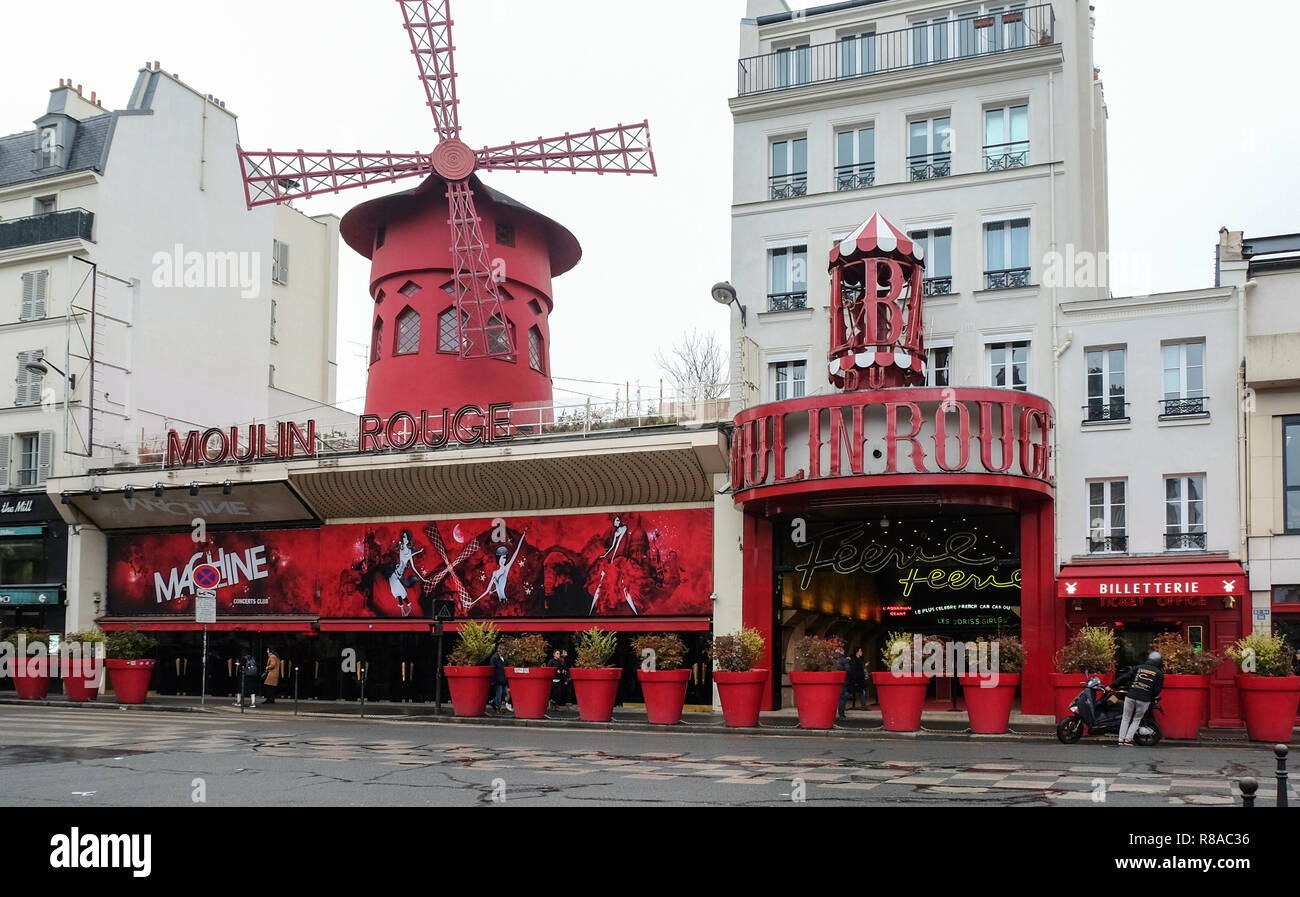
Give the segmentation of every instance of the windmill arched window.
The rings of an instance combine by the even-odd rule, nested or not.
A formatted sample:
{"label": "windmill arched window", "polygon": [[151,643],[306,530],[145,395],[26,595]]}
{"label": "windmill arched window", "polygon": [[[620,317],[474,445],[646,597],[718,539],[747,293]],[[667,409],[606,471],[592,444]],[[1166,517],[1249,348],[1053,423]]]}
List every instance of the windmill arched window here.
{"label": "windmill arched window", "polygon": [[543,338],[539,327],[534,326],[529,329],[529,358],[530,368],[544,374],[544,349]]}
{"label": "windmill arched window", "polygon": [[513,342],[514,326],[507,318],[504,324],[501,315],[494,313],[488,321],[486,329],[486,337],[489,354],[496,356],[508,356]]}
{"label": "windmill arched window", "polygon": [[413,355],[420,351],[420,313],[408,305],[397,318],[397,332],[393,344],[393,355]]}
{"label": "windmill arched window", "polygon": [[461,328],[469,325],[469,313],[461,313],[461,326],[457,326],[457,307],[451,306],[438,315],[438,352],[460,354],[461,338]]}
{"label": "windmill arched window", "polygon": [[380,359],[382,350],[382,333],[383,325],[382,318],[376,319],[372,334],[371,352],[370,357],[371,365]]}

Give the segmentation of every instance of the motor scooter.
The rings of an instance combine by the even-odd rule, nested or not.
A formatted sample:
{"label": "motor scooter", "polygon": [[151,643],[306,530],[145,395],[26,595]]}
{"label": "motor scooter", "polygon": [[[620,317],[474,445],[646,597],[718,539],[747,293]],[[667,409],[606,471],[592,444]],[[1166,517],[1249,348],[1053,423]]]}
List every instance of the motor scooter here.
{"label": "motor scooter", "polygon": [[[1058,724],[1056,732],[1059,741],[1064,744],[1075,744],[1084,736],[1118,735],[1122,721],[1126,689],[1103,686],[1099,677],[1092,676],[1070,707],[1071,715]],[[1145,747],[1153,746],[1161,740],[1162,732],[1155,718],[1156,711],[1164,712],[1157,697],[1148,708],[1134,737],[1135,744]]]}

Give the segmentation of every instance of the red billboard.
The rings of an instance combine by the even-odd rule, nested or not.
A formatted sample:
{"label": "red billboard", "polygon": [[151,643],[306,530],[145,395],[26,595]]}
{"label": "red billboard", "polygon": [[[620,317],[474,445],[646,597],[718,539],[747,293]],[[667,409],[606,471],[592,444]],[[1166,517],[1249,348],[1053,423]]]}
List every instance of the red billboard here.
{"label": "red billboard", "polygon": [[193,613],[194,567],[210,562],[222,572],[217,592],[219,615],[318,615],[324,618],[429,618],[434,598],[453,600],[458,618],[711,615],[712,571],[712,510],[684,510],[337,525],[313,529],[209,533],[201,543],[188,534],[109,536],[108,613],[119,616]]}

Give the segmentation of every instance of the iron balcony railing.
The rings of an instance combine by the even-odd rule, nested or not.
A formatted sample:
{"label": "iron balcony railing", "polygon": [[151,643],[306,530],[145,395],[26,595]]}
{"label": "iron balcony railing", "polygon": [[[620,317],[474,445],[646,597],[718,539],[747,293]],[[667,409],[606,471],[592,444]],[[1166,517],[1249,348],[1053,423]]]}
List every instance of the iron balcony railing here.
{"label": "iron balcony railing", "polygon": [[1099,538],[1088,538],[1088,551],[1093,554],[1106,553],[1127,553],[1127,535],[1112,535]]}
{"label": "iron balcony railing", "polygon": [[1031,269],[1027,267],[985,271],[985,290],[998,290],[1025,287],[1031,285]]}
{"label": "iron balcony railing", "polygon": [[1208,396],[1192,397],[1168,398],[1160,400],[1161,410],[1160,418],[1176,418],[1208,414]]}
{"label": "iron balcony railing", "polygon": [[1088,404],[1084,406],[1086,423],[1096,423],[1110,421],[1125,421],[1129,420],[1128,408],[1131,403],[1124,402],[1122,397],[1117,398],[1104,398],[1090,399]]}
{"label": "iron balcony railing", "polygon": [[935,277],[928,277],[923,280],[923,297],[932,297],[952,294],[953,280],[951,276],[937,276]]}
{"label": "iron balcony railing", "polygon": [[913,181],[920,181],[952,176],[952,161],[951,154],[945,153],[936,154],[916,155],[908,157],[909,179]]}
{"label": "iron balcony railing", "polygon": [[986,170],[991,171],[1006,170],[1029,166],[1029,142],[1016,142],[985,146],[984,151]]}
{"label": "iron balcony railing", "polygon": [[775,312],[798,310],[807,308],[807,291],[802,291],[790,292],[768,294],[768,310]]}
{"label": "iron balcony railing", "polygon": [[738,64],[738,94],[742,97],[759,93],[872,76],[883,73],[942,64],[954,60],[1013,52],[1055,43],[1053,5],[1047,3],[984,15],[977,14],[886,32],[845,38],[836,42],[789,48],[741,59]]}
{"label": "iron balcony railing", "polygon": [[874,186],[876,177],[874,165],[849,164],[835,167],[835,188],[837,192],[844,192],[862,189]]}
{"label": "iron balcony railing", "polygon": [[15,219],[0,221],[0,250],[31,246],[77,238],[89,241],[92,237],[93,213],[84,209],[78,208]]}
{"label": "iron balcony railing", "polygon": [[807,195],[808,184],[806,172],[772,176],[770,180],[770,199],[775,200],[785,199]]}
{"label": "iron balcony railing", "polygon": [[1175,551],[1200,550],[1207,550],[1207,534],[1203,532],[1182,532],[1170,533],[1166,532],[1165,537],[1165,544],[1166,550]]}

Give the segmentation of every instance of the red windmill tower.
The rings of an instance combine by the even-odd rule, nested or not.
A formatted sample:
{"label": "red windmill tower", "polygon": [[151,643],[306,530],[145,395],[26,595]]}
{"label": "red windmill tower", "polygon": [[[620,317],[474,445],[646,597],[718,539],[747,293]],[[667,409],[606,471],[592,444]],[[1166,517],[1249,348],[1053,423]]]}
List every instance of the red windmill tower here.
{"label": "red windmill tower", "polygon": [[386,418],[394,412],[499,402],[548,403],[551,398],[548,318],[551,307],[551,279],[575,266],[582,252],[575,238],[559,224],[481,183],[474,172],[496,170],[615,174],[657,174],[647,122],[473,150],[461,139],[450,0],[398,0],[439,141],[431,153],[289,152],[238,150],[249,208],[419,176],[427,179],[418,188],[357,206],[343,218],[342,235],[352,248],[372,260],[370,291],[375,302],[366,412]]}

